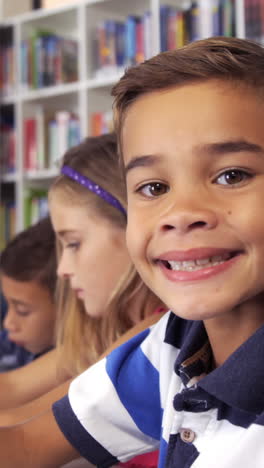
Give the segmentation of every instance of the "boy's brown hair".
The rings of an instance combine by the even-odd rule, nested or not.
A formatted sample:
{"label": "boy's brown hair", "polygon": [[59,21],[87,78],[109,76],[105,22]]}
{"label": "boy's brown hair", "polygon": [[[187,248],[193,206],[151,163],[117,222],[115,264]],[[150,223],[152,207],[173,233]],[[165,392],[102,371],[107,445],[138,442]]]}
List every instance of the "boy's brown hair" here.
{"label": "boy's brown hair", "polygon": [[161,53],[137,66],[129,68],[117,84],[113,87],[115,124],[120,150],[122,150],[122,129],[127,110],[131,104],[144,94],[196,82],[216,79],[239,83],[255,89],[262,88],[264,84],[264,48],[252,41],[235,38],[215,37],[194,42],[175,50]]}
{"label": "boy's brown hair", "polygon": [[27,229],[16,235],[7,245],[0,255],[0,272],[13,279],[20,282],[29,282],[33,281],[43,286],[48,289],[52,297],[54,296],[56,281],[56,241],[50,218],[48,217],[41,220]]}

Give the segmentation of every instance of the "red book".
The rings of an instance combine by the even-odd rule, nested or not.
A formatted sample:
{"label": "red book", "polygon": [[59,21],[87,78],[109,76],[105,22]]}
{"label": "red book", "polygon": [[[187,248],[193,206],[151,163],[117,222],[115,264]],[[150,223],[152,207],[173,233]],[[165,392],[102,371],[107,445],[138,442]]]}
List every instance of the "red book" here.
{"label": "red book", "polygon": [[32,118],[29,118],[24,121],[24,168],[28,170],[37,169],[37,152],[36,129],[36,120]]}
{"label": "red book", "polygon": [[103,120],[103,114],[99,112],[96,112],[91,114],[90,123],[90,132],[91,136],[98,136],[102,134]]}
{"label": "red book", "polygon": [[167,34],[168,34],[167,38],[168,42],[168,50],[172,50],[176,49],[177,45],[176,43],[177,33],[177,26],[178,12],[176,11],[171,11],[169,12],[168,21],[168,30]]}
{"label": "red book", "polygon": [[144,61],[144,27],[143,20],[141,17],[136,24],[136,63],[139,64]]}

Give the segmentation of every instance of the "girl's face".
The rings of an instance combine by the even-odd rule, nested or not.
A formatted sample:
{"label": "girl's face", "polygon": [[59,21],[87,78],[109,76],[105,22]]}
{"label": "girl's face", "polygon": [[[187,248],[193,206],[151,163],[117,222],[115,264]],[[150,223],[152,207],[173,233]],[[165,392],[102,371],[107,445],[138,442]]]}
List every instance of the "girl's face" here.
{"label": "girl's face", "polygon": [[125,241],[125,233],[123,229],[117,227],[107,219],[100,215],[89,205],[79,205],[71,201],[65,206],[65,198],[58,193],[53,193],[50,199],[50,209],[53,226],[62,248],[61,256],[57,271],[59,277],[68,277],[72,288],[79,298],[83,300],[87,314],[93,317],[101,317],[104,313],[108,301],[121,276],[126,271],[130,261]]}

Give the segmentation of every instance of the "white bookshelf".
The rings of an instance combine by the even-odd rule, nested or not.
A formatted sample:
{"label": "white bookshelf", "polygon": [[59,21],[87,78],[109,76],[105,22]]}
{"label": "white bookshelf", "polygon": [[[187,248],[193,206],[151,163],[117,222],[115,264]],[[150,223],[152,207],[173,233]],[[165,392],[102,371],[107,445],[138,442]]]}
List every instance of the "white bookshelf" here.
{"label": "white bookshelf", "polygon": [[[95,25],[100,21],[111,19],[124,21],[129,14],[142,15],[148,9],[152,15],[151,44],[151,54],[154,55],[160,51],[160,31],[159,16],[160,6],[164,4],[182,8],[189,8],[191,0],[79,0],[61,7],[48,10],[35,10],[0,22],[0,29],[9,28],[13,41],[15,53],[16,79],[14,90],[7,96],[1,98],[1,112],[5,112],[7,108],[12,109],[16,124],[16,169],[15,173],[3,175],[0,170],[0,186],[2,197],[6,184],[13,184],[14,197],[16,206],[16,232],[24,228],[23,196],[27,187],[48,185],[58,172],[56,168],[46,170],[25,172],[23,165],[23,149],[24,145],[22,124],[24,119],[32,114],[37,106],[42,106],[45,110],[56,109],[67,109],[76,113],[79,117],[82,137],[89,135],[89,119],[91,112],[103,112],[111,109],[112,101],[110,93],[111,88],[123,73],[123,69],[113,70],[111,73],[96,75],[94,67],[93,54],[93,42],[95,31]],[[22,40],[29,37],[33,31],[41,28],[52,30],[59,34],[75,39],[78,43],[78,80],[75,82],[37,89],[24,89],[21,85],[21,75],[20,46]],[[245,36],[244,0],[236,0],[236,33],[240,38]],[[210,36],[212,25],[206,16],[206,11],[212,0],[200,0],[200,6],[205,12],[200,27],[200,38]]]}

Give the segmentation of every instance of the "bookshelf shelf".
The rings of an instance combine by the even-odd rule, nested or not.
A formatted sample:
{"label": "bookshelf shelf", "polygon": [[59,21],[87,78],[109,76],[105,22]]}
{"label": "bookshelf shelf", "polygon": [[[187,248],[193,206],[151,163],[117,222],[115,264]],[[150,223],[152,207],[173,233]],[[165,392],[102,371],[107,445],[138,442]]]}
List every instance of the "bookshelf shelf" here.
{"label": "bookshelf shelf", "polygon": [[4,96],[0,98],[1,100],[1,105],[4,106],[12,105],[16,103],[17,101],[17,96],[11,95],[7,95],[9,96]]}
{"label": "bookshelf shelf", "polygon": [[59,173],[59,170],[56,168],[53,169],[35,170],[26,171],[24,174],[24,178],[29,181],[33,181],[44,180],[52,179],[56,177]]}
{"label": "bookshelf shelf", "polygon": [[75,82],[73,83],[69,83],[60,85],[52,86],[40,89],[34,90],[25,91],[21,93],[21,100],[24,101],[28,101],[39,100],[47,98],[53,97],[70,94],[78,91],[81,87],[81,83],[79,82]]}
{"label": "bookshelf shelf", "polygon": [[[0,81],[0,111],[0,132],[4,128],[8,151],[12,152],[11,161],[7,161],[6,171],[12,171],[14,167],[16,171],[0,176],[0,184],[6,187],[9,204],[11,192],[15,206],[16,232],[24,228],[25,212],[24,198],[29,196],[31,187],[43,190],[58,173],[56,162],[63,154],[69,145],[76,144],[77,140],[91,134],[98,134],[111,124],[112,99],[110,90],[123,73],[125,68],[168,48],[179,46],[180,42],[173,46],[169,42],[169,18],[173,17],[174,27],[180,27],[177,21],[181,18],[185,35],[180,38],[182,42],[215,35],[216,16],[212,12],[212,7],[218,4],[220,0],[141,0],[72,0],[72,4],[45,10],[37,10],[4,20],[0,25],[0,67],[4,66]],[[229,31],[222,34],[235,34],[240,37],[246,37],[246,27],[245,0],[226,0],[230,12]],[[193,30],[189,30],[191,14],[196,26],[196,38]],[[32,161],[29,157],[31,143],[36,160]],[[192,9],[194,4],[198,5],[199,13],[197,17]],[[62,141],[61,135],[65,133],[65,124],[69,135]],[[0,147],[0,165],[3,152]],[[4,54],[6,63],[1,61]],[[233,1],[233,10],[229,7]]]}
{"label": "bookshelf shelf", "polygon": [[9,174],[5,174],[0,177],[0,182],[5,183],[13,183],[17,182],[18,178],[18,174],[16,173],[13,173]]}
{"label": "bookshelf shelf", "polygon": [[118,71],[115,73],[108,76],[101,77],[90,79],[86,81],[85,86],[88,89],[94,89],[102,87],[110,87],[114,85],[119,79],[123,74],[124,70],[123,68],[122,70]]}
{"label": "bookshelf shelf", "polygon": [[54,15],[60,15],[65,12],[67,13],[75,10],[80,5],[84,3],[83,0],[75,0],[71,4],[63,5],[59,7],[55,7],[51,9],[43,9],[33,10],[30,12],[23,13],[13,18],[9,18],[5,20],[6,23],[16,25],[16,24],[29,23],[45,18],[54,17]]}

